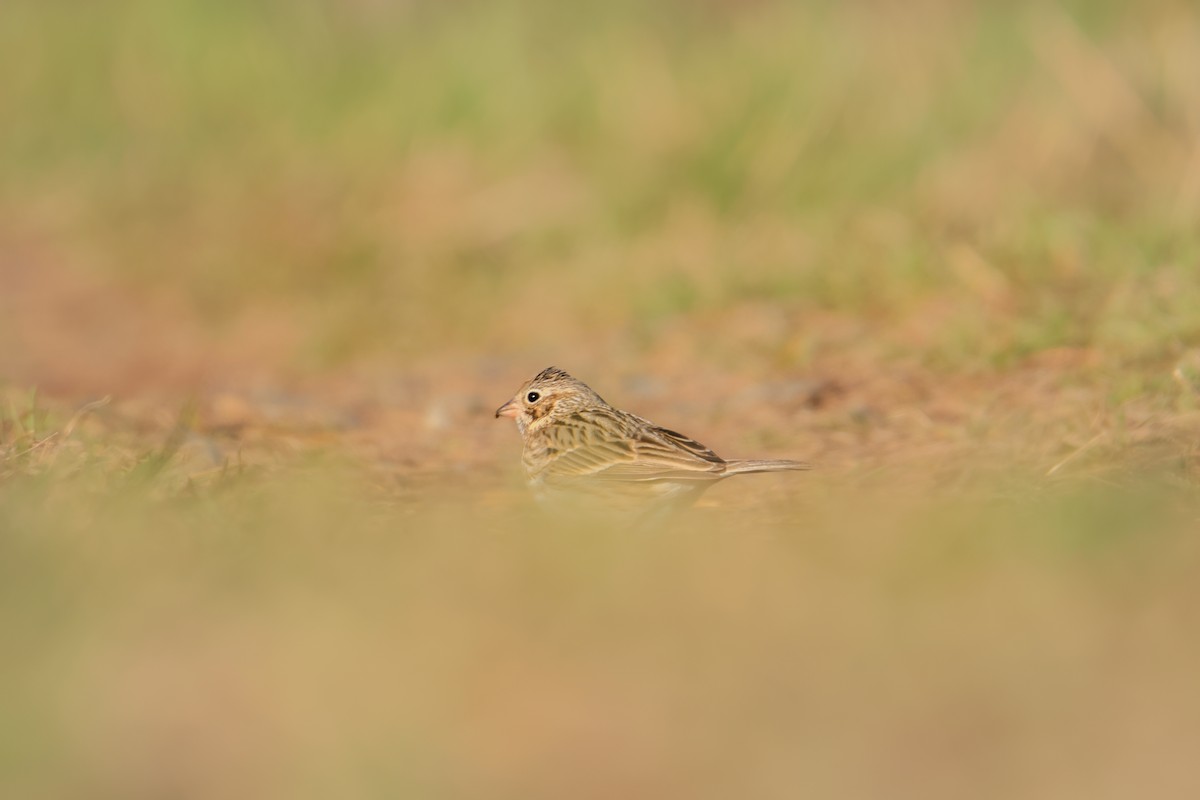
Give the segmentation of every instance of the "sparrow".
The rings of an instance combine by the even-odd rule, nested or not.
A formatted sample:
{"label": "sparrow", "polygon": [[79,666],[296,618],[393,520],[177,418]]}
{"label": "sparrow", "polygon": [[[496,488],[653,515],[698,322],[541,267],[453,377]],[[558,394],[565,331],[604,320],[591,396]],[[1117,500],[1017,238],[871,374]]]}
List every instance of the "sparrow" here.
{"label": "sparrow", "polygon": [[609,510],[630,511],[667,507],[674,509],[691,505],[710,485],[736,474],[811,469],[811,465],[800,461],[759,459],[726,460],[694,439],[612,406],[588,386],[557,367],[547,367],[521,386],[516,395],[497,409],[494,416],[514,419],[523,441],[522,461],[528,482],[538,500],[551,503],[563,499],[584,498]]}

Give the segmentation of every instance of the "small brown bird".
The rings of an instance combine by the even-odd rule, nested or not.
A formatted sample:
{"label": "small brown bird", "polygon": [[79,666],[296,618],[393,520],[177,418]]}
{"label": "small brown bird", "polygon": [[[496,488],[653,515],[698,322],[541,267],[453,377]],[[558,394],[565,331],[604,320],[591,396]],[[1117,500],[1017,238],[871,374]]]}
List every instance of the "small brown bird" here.
{"label": "small brown bird", "polygon": [[722,479],[736,474],[810,469],[810,464],[788,460],[724,460],[709,448],[681,434],[610,406],[591,388],[558,368],[548,367],[522,386],[515,396],[496,410],[495,415],[514,418],[524,441],[523,462],[530,485],[539,500],[555,500],[565,497],[590,498],[611,511],[644,511],[664,507],[681,507],[691,503],[708,487]]}

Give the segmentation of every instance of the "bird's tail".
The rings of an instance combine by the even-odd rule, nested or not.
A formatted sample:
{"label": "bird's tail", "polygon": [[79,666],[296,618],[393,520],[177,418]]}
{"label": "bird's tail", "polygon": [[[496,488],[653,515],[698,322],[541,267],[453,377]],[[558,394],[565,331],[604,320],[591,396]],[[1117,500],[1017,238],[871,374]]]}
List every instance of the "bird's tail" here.
{"label": "bird's tail", "polygon": [[725,475],[730,475],[746,473],[805,470],[813,469],[809,463],[790,460],[767,460],[751,459],[749,460],[732,460],[726,462]]}

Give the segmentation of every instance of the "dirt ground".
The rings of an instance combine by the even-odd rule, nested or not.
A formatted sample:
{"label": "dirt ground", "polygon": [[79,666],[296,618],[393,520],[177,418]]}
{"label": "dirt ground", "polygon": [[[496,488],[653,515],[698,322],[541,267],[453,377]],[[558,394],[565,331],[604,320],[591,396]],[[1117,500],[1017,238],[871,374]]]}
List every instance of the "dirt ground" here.
{"label": "dirt ground", "polygon": [[[61,424],[83,409],[73,433],[115,444],[132,459],[157,449],[179,424],[187,430],[180,455],[183,472],[197,479],[231,465],[270,465],[313,452],[336,452],[358,460],[395,489],[448,476],[489,487],[506,485],[515,474],[519,441],[507,421],[494,420],[491,412],[548,359],[590,382],[613,403],[695,436],[728,456],[793,456],[815,461],[822,470],[864,476],[880,470],[917,483],[952,485],[994,467],[1055,474],[1105,466],[1096,456],[1138,449],[1149,459],[1188,457],[1191,449],[1177,437],[1195,425],[1193,415],[1145,398],[1117,405],[1103,371],[1105,356],[1091,348],[1055,348],[1002,368],[947,371],[895,353],[920,342],[928,316],[877,325],[845,314],[801,315],[764,302],[661,324],[648,344],[618,331],[515,352],[389,354],[386,347],[333,370],[296,367],[306,323],[304,310],[254,308],[216,330],[190,311],[186,297],[90,280],[83,274],[15,258],[5,261],[3,374],[7,376],[9,411],[17,415],[29,401],[27,387],[37,387],[36,405]],[[780,349],[812,353],[780,365]]]}

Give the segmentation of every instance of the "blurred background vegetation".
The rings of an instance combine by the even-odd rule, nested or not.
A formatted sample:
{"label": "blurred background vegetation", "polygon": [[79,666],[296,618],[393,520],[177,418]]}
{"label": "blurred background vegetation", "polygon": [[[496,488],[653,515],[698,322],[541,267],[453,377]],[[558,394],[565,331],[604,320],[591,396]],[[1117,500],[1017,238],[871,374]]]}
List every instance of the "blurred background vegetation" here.
{"label": "blurred background vegetation", "polygon": [[[1185,0],[1043,2],[672,0],[653,2],[290,0],[73,3],[11,0],[0,5],[0,601],[0,793],[13,797],[1089,797],[1195,797],[1200,724],[1194,583],[1200,319],[1200,10]],[[577,373],[612,401],[697,436],[723,454],[814,457],[821,471],[723,489],[675,526],[639,537],[539,518],[522,501],[515,434],[489,416],[523,379],[551,362]]]}
{"label": "blurred background vegetation", "polygon": [[583,338],[599,326],[652,326],[658,319],[767,298],[797,312],[831,309],[895,318],[940,300],[946,317],[920,353],[984,363],[1057,345],[1099,345],[1142,357],[1197,331],[1195,220],[1199,211],[1197,16],[1187,2],[958,3],[806,2],[515,3],[342,1],[220,3],[131,1],[105,4],[6,3],[0,28],[0,162],[5,238],[25,244],[34,265],[43,259],[141,285],[170,286],[212,331],[270,308],[306,330],[291,358],[323,365],[370,352],[537,344],[547,336]]}

